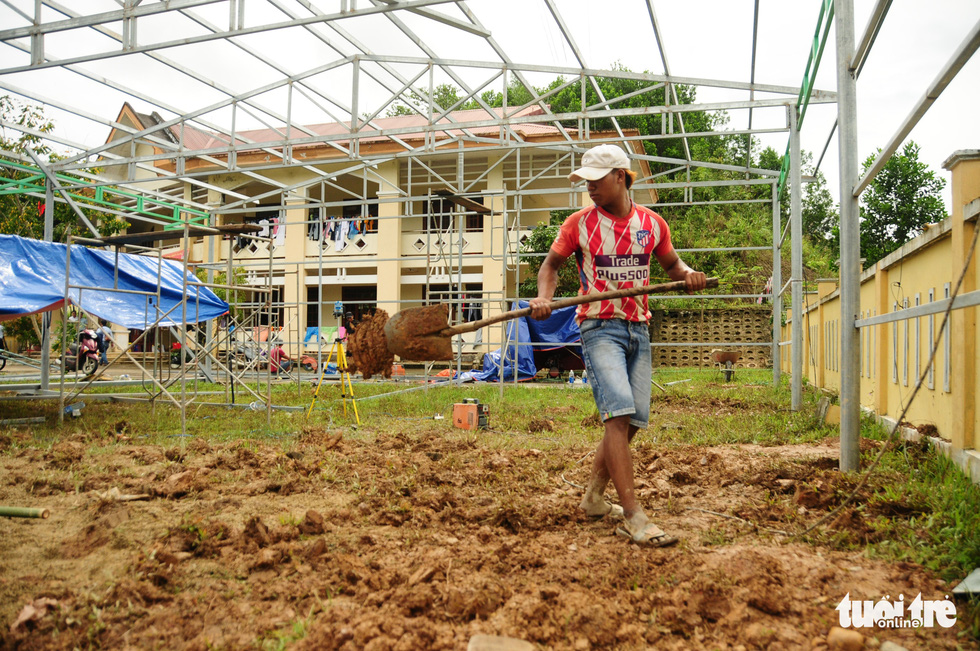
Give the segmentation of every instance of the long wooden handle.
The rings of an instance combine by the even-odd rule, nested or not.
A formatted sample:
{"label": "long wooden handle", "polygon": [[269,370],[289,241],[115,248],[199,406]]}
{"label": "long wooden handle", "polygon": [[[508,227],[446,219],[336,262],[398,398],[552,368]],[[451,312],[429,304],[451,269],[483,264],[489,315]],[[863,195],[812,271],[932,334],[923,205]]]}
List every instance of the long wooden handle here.
{"label": "long wooden handle", "polygon": [[[683,291],[687,288],[684,280],[660,284],[634,287],[612,291],[580,295],[554,300],[549,305],[552,310],[581,304],[647,294]],[[479,320],[445,328],[438,335],[447,336],[475,331],[485,326],[530,315],[533,309],[528,307],[502,313],[494,316]],[[718,277],[707,278],[705,288],[717,287],[719,283]]]}

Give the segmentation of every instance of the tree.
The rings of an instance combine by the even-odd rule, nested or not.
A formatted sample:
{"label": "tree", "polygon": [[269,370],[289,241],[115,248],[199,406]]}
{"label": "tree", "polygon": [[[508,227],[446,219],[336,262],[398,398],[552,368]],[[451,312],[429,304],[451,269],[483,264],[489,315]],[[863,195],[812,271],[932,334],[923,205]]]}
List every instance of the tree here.
{"label": "tree", "polygon": [[[642,114],[618,117],[617,122],[623,130],[634,129],[642,134],[680,133],[681,119],[686,133],[709,131],[727,121],[727,116],[697,111],[671,116],[659,113]],[[655,85],[648,81],[616,77],[597,77],[596,82],[612,109],[664,106],[665,102],[665,87]],[[717,135],[701,137],[690,142],[691,154],[696,160],[719,161],[727,159],[727,151],[734,137]],[[582,82],[575,82],[547,99],[554,113],[575,113],[582,110]],[[647,141],[643,142],[647,155],[679,159],[684,159],[686,155],[682,138]],[[696,98],[696,87],[674,84],[678,104],[693,104]],[[614,129],[612,120],[607,118],[593,118],[589,126],[592,131],[607,131]],[[593,85],[586,82],[585,106],[600,104],[600,98]],[[675,164],[650,162],[652,172],[657,173],[676,166]],[[561,76],[545,88],[539,89],[539,94],[553,90],[563,85],[566,81]],[[612,69],[621,72],[632,72],[617,62]],[[627,97],[621,101],[612,101],[619,97]],[[669,104],[675,103],[671,95]],[[575,127],[575,122],[566,126]]]}
{"label": "tree", "polygon": [[[861,255],[865,260],[866,267],[880,260],[912,238],[921,233],[925,224],[941,221],[946,218],[945,207],[940,194],[945,186],[945,179],[938,177],[926,164],[919,161],[920,146],[910,140],[899,153],[894,154],[872,181],[862,197],[860,232],[861,238]],[[863,168],[866,172],[877,157],[877,153],[864,160]]]}
{"label": "tree", "polygon": [[[60,157],[44,142],[42,135],[35,135],[29,131],[41,134],[52,132],[55,124],[45,116],[41,107],[20,102],[9,96],[0,96],[0,120],[24,127],[28,132],[0,127],[0,149],[26,155],[28,147],[39,157],[54,161]],[[25,193],[0,195],[0,232],[29,238],[40,239],[44,237],[44,202]],[[66,241],[69,234],[89,233],[79,225],[78,217],[69,205],[56,201],[53,218],[54,223],[53,240]],[[110,235],[128,227],[128,223],[111,215],[99,213],[82,208],[87,216],[99,229],[102,235]],[[0,169],[0,180],[21,180],[29,177],[28,173],[5,167]]]}
{"label": "tree", "polygon": [[[699,111],[686,113],[672,117],[657,113],[618,117],[617,121],[622,129],[636,129],[641,134],[679,133],[682,120],[685,132],[707,132],[726,122],[728,117]],[[648,81],[615,77],[596,77],[596,83],[611,108],[642,108],[665,105],[665,88]],[[557,114],[581,112],[582,108],[582,91],[581,80],[567,85],[564,78],[558,77],[545,86],[532,89],[535,95],[548,95],[543,101]],[[736,137],[719,135],[699,138],[690,143],[692,156],[699,160],[728,162],[728,149],[735,149]],[[647,155],[679,159],[684,159],[686,155],[682,138],[644,141]],[[412,115],[427,112],[427,100],[415,91],[409,91],[409,104],[395,103],[389,108],[385,116]],[[463,92],[452,84],[439,84],[433,90],[433,100],[437,106],[445,110],[459,102]],[[515,76],[510,81],[507,90],[507,103],[509,107],[517,107],[531,102],[534,94]],[[689,104],[695,101],[696,91],[695,87],[674,84],[678,104]],[[503,93],[488,89],[479,96],[489,107],[503,107]],[[592,118],[590,125],[591,131],[609,131],[614,128],[611,118]],[[585,106],[600,104],[600,98],[591,82],[586,82]],[[661,172],[675,166],[674,164],[650,162],[653,173]],[[457,110],[480,108],[480,103],[473,99],[458,105]],[[617,63],[612,66],[614,71],[631,72],[628,68]],[[566,122],[565,127],[577,128],[576,120]],[[612,100],[625,96],[624,100],[617,102]],[[671,95],[669,104],[675,103]]]}
{"label": "tree", "polygon": [[[433,89],[432,98],[434,105],[434,109],[437,113],[454,107],[453,110],[461,110],[479,108],[480,104],[472,99],[459,106],[455,106],[461,99],[461,90],[452,84],[439,84]],[[409,101],[412,106],[404,103],[396,103],[390,106],[386,113],[386,117],[393,117],[403,115],[426,115],[428,111],[428,100],[414,90],[409,92]],[[486,101],[488,97],[492,99],[500,94],[488,91],[480,96]]]}
{"label": "tree", "polygon": [[[814,169],[812,153],[805,150],[801,152],[803,175],[814,176],[813,180],[804,184],[801,199],[801,213],[803,234],[816,244],[833,243],[835,236],[835,231],[839,218],[839,213],[823,173]],[[770,147],[760,152],[757,166],[763,169],[780,170],[782,165],[782,156]],[[780,210],[784,221],[790,214],[790,189],[788,180],[780,197]]]}
{"label": "tree", "polygon": [[41,327],[36,316],[24,316],[4,323],[6,338],[9,346],[12,339],[16,340],[18,347],[17,352],[22,352],[26,349],[31,346],[40,344]]}
{"label": "tree", "polygon": [[[552,243],[558,235],[561,225],[573,211],[569,210],[551,211],[549,223],[540,222],[533,230],[527,239],[522,245],[521,250],[522,255],[537,254],[528,259],[528,272],[527,279],[519,285],[519,296],[526,298],[532,298],[537,296],[537,275],[544,260],[544,256],[550,249]],[[556,288],[554,296],[559,297],[573,296],[577,295],[580,285],[577,265],[573,257],[568,257],[559,270]]]}
{"label": "tree", "polygon": [[805,185],[802,198],[801,215],[804,235],[817,243],[830,243],[835,241],[834,234],[839,222],[839,212],[828,187],[823,173],[818,171],[814,174],[812,167],[810,173],[815,175],[815,180]]}

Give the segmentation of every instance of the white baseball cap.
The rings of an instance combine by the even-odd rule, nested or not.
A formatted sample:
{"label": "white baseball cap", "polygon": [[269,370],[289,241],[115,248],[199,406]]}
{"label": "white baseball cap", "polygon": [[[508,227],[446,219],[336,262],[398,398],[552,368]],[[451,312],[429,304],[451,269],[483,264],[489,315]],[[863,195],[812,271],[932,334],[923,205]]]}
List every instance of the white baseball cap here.
{"label": "white baseball cap", "polygon": [[630,160],[622,148],[611,144],[605,144],[594,147],[586,152],[581,159],[582,167],[570,174],[568,178],[574,183],[598,180],[614,169],[631,169]]}

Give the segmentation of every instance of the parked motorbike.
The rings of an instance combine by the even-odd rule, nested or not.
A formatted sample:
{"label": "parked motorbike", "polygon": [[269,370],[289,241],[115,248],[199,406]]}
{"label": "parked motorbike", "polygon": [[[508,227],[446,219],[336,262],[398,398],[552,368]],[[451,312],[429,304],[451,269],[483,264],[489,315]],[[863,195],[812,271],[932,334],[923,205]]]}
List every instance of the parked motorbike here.
{"label": "parked motorbike", "polygon": [[[171,369],[177,369],[181,368],[181,354],[182,348],[179,343],[175,343],[172,348],[170,353],[169,362]],[[184,351],[184,358],[187,364],[191,364],[194,359],[194,355],[188,349]]]}
{"label": "parked motorbike", "polygon": [[66,370],[71,372],[80,371],[86,376],[94,374],[99,364],[99,357],[96,333],[90,329],[84,329],[79,333],[77,342],[70,344],[64,361]]}

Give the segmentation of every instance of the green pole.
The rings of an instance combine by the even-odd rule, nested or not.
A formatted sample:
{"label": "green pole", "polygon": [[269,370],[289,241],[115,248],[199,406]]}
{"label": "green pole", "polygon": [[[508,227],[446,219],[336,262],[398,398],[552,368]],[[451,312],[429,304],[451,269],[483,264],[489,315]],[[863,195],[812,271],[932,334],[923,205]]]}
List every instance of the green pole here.
{"label": "green pole", "polygon": [[42,508],[14,507],[6,506],[0,506],[0,516],[10,517],[39,518],[45,519],[49,517],[50,513],[48,509]]}

